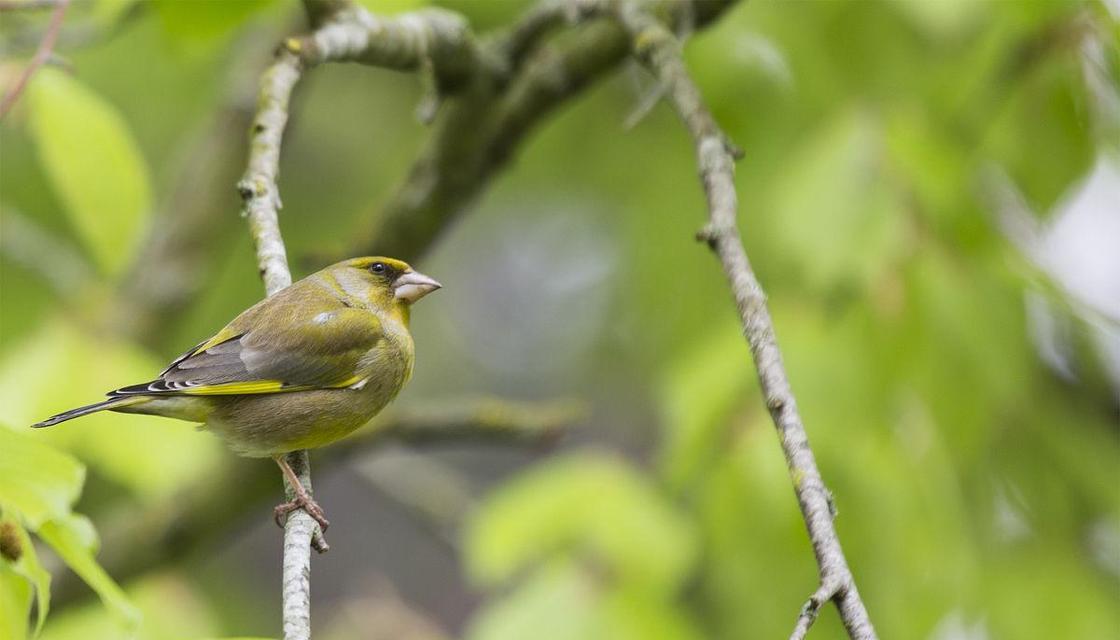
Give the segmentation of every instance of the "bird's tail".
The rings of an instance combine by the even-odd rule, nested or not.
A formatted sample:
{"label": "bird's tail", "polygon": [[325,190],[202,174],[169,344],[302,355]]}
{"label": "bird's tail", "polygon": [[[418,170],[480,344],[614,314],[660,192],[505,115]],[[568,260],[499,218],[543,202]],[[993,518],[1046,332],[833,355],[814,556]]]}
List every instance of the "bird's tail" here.
{"label": "bird's tail", "polygon": [[144,396],[125,396],[123,397],[112,397],[107,400],[69,410],[32,425],[33,428],[39,428],[48,427],[75,418],[104,410],[109,410],[146,401]]}

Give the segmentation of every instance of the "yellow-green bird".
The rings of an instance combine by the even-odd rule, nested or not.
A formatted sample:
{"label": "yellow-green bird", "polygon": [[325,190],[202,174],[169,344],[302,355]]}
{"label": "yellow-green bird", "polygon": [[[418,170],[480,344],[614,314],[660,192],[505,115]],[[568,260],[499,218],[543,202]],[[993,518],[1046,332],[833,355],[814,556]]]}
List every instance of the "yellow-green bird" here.
{"label": "yellow-green bird", "polygon": [[32,426],[45,427],[101,410],[157,415],[201,423],[225,439],[235,452],[252,457],[274,457],[298,494],[296,499],[277,508],[277,519],[295,508],[304,508],[324,527],[328,524],[317,504],[302,489],[283,454],[333,443],[363,425],[394,399],[411,376],[414,362],[414,344],[409,329],[410,305],[441,286],[437,281],[412,269],[406,262],[384,257],[363,257],[340,262],[309,276],[244,311],[219,332],[176,359],[153,381],[109,391],[109,399],[59,414]]}

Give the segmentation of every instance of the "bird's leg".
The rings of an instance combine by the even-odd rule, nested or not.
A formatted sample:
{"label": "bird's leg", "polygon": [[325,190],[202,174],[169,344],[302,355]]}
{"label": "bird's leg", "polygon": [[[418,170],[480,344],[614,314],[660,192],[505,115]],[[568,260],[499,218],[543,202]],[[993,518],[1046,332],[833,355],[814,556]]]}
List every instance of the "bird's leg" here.
{"label": "bird's leg", "polygon": [[329,522],[325,517],[325,513],[303,486],[283,455],[279,455],[274,458],[293,490],[295,497],[290,501],[277,505],[274,510],[274,516],[278,526],[283,527],[289,513],[298,509],[302,509],[318,523],[323,533],[329,526]]}

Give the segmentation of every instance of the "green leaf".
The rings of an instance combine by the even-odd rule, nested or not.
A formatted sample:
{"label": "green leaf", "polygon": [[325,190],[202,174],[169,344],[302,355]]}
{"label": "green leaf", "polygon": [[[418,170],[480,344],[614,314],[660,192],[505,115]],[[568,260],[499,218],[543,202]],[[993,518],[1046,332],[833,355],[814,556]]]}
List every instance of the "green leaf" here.
{"label": "green leaf", "polygon": [[371,12],[378,15],[391,15],[408,11],[413,11],[422,7],[428,4],[427,0],[357,0],[357,3],[361,5]]}
{"label": "green leaf", "polygon": [[49,67],[39,70],[29,87],[30,121],[40,159],[73,224],[103,269],[109,273],[116,273],[126,264],[135,247],[152,202],[148,168],[127,125],[116,108],[67,73]]}
{"label": "green leaf", "polygon": [[695,560],[697,548],[692,524],[667,503],[649,483],[621,460],[604,455],[587,453],[570,456],[539,466],[500,489],[481,507],[468,534],[468,569],[477,581],[493,586],[554,553],[589,552],[595,560],[607,566],[618,581],[642,585],[651,591],[670,592],[678,587]]}
{"label": "green leaf", "polygon": [[275,4],[275,0],[238,0],[195,2],[185,2],[181,0],[158,0],[154,5],[165,33],[182,49],[189,53],[208,53],[221,44],[240,27],[257,14]]}
{"label": "green leaf", "polygon": [[684,612],[685,608],[659,597],[652,597],[643,591],[632,589],[620,589],[610,593],[601,605],[604,630],[600,637],[612,640],[699,640],[704,637],[695,624]]}
{"label": "green leaf", "polygon": [[[46,323],[0,362],[0,401],[6,419],[22,428],[55,413],[100,400],[108,389],[151,378],[163,364],[133,345],[105,338],[92,338],[67,321],[57,320]],[[153,416],[126,415],[104,412],[87,416],[52,428],[33,431],[33,438],[73,453],[87,465],[91,472],[102,474],[130,489],[136,497],[151,504],[165,500],[174,492],[220,461],[222,444],[217,439],[198,432],[187,423]],[[66,384],[59,384],[60,374],[95,370],[98,375],[66,375]]]}
{"label": "green leaf", "polygon": [[85,469],[77,460],[38,441],[33,437],[0,427],[0,488],[0,506],[15,510],[32,529],[37,529],[47,520],[66,517],[80,494],[84,479]]}
{"label": "green leaf", "polygon": [[94,21],[98,23],[104,28],[111,28],[115,26],[121,18],[125,14],[137,4],[140,0],[96,0],[93,4],[91,13]]}
{"label": "green leaf", "polygon": [[520,640],[526,638],[537,640],[696,640],[703,637],[692,623],[670,599],[654,595],[643,589],[613,586],[595,570],[570,559],[555,561],[539,569],[507,596],[492,603],[473,620],[467,635],[468,640]]}
{"label": "green leaf", "polygon": [[594,610],[595,586],[589,575],[571,562],[559,562],[535,572],[533,576],[508,596],[493,603],[475,618],[467,634],[468,640],[521,640],[527,638],[538,640],[585,640],[601,637],[594,632],[600,625]]}
{"label": "green leaf", "polygon": [[[41,631],[50,607],[50,574],[40,563],[34,546],[27,532],[16,518],[8,514],[0,514],[0,535],[11,535],[18,547],[18,557],[13,561],[0,558],[0,564],[6,563],[11,571],[23,577],[34,589],[37,608],[35,631],[36,636]],[[23,616],[24,623],[27,618],[26,610]],[[0,622],[0,629],[4,628],[4,624]]]}
{"label": "green leaf", "polygon": [[134,629],[139,625],[140,619],[139,611],[115,582],[94,559],[97,544],[96,535],[90,522],[85,517],[72,514],[66,517],[45,523],[38,531],[40,536],[97,594],[105,606],[116,615],[127,628]]}
{"label": "green leaf", "polygon": [[774,188],[773,212],[762,220],[774,238],[776,255],[783,256],[792,271],[799,272],[809,286],[826,293],[837,288],[866,287],[879,276],[906,247],[903,217],[888,176],[882,169],[885,153],[880,123],[874,114],[855,109],[841,111],[788,159],[780,182]]}
{"label": "green leaf", "polygon": [[127,591],[130,600],[142,613],[142,625],[128,636],[122,631],[118,616],[96,602],[71,606],[53,615],[42,636],[42,640],[81,640],[130,637],[147,640],[213,639],[234,640],[268,640],[264,638],[224,638],[223,633],[225,626],[212,606],[213,593],[203,593],[203,588],[177,571],[157,571],[129,583]]}
{"label": "green leaf", "polygon": [[28,617],[32,599],[32,587],[29,581],[9,567],[7,562],[0,560],[0,637],[21,640],[27,638]]}
{"label": "green leaf", "polygon": [[906,16],[916,25],[932,36],[948,39],[975,25],[984,19],[989,10],[987,3],[964,0],[938,0],[936,1],[920,1],[892,3],[888,5],[891,9],[899,11]]}
{"label": "green leaf", "polygon": [[741,406],[748,397],[746,393],[754,378],[750,352],[736,320],[729,317],[728,321],[698,341],[695,347],[672,365],[658,397],[663,400],[662,409],[667,430],[666,440],[661,462],[670,484],[679,489],[692,480],[699,471],[707,467],[711,460],[722,453],[725,447],[724,434],[730,422],[729,415],[736,406]]}

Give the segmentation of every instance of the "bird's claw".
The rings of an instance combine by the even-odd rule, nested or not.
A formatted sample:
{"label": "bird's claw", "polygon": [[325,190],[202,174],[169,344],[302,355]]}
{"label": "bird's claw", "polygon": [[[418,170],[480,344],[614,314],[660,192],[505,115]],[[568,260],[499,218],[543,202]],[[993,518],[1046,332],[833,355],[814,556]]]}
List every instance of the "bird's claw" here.
{"label": "bird's claw", "polygon": [[326,518],[323,509],[319,506],[315,500],[305,495],[298,495],[290,501],[277,505],[274,510],[274,518],[278,526],[282,528],[285,526],[288,515],[295,510],[302,509],[318,523],[322,532],[325,532],[328,528],[330,523]]}

